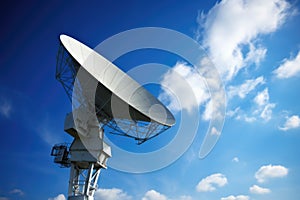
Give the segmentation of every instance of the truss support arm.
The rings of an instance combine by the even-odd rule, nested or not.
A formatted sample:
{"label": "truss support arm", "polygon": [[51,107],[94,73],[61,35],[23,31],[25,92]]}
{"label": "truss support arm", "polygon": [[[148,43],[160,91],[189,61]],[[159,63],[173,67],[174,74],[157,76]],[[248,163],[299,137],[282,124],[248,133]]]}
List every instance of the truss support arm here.
{"label": "truss support arm", "polygon": [[70,173],[68,193],[68,200],[94,200],[94,195],[97,188],[97,184],[100,174],[102,168],[107,169],[106,163],[111,156],[111,150],[110,146],[106,144],[103,140],[103,129],[99,126],[98,122],[84,121],[87,123],[85,127],[81,126],[79,130],[76,127],[74,121],[77,120],[80,125],[80,119],[73,119],[72,112],[66,116],[65,125],[65,131],[74,137],[74,139],[69,149],[71,166]]}

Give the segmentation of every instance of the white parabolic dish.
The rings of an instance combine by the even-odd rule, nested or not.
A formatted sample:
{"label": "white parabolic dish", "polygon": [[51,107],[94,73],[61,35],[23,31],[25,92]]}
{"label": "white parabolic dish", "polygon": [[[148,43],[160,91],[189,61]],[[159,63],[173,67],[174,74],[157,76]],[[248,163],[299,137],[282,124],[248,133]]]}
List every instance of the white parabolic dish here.
{"label": "white parabolic dish", "polygon": [[133,120],[140,120],[148,121],[153,120],[161,124],[169,127],[175,125],[175,119],[171,112],[156,98],[138,83],[111,62],[90,48],[78,41],[66,35],[60,35],[61,42],[65,48],[71,55],[92,77],[98,81],[98,86],[96,96],[96,104],[99,102],[104,102],[106,103],[100,106],[108,113],[112,113],[111,108],[111,103],[106,101],[111,99],[112,94],[114,94],[124,102],[130,106],[130,115]]}

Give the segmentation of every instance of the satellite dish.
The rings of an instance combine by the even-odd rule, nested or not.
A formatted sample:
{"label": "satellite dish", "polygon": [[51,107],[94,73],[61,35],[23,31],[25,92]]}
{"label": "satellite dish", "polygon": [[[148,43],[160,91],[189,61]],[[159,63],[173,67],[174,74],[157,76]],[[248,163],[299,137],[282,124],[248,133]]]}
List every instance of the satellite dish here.
{"label": "satellite dish", "polygon": [[60,47],[57,55],[56,72],[56,79],[61,82],[65,90],[73,105],[73,111],[66,116],[64,128],[67,133],[74,137],[71,147],[65,144],[57,144],[52,149],[51,155],[55,157],[54,162],[59,164],[63,167],[71,167],[69,183],[68,200],[92,200],[97,187],[97,183],[101,168],[107,168],[106,162],[111,156],[111,149],[109,145],[104,142],[104,128],[109,126],[110,133],[134,138],[139,145],[148,140],[157,136],[175,124],[175,119],[171,112],[157,99],[139,84],[130,77],[111,62],[90,48],[78,41],[66,35],[60,35]]}
{"label": "satellite dish", "polygon": [[[62,55],[66,57],[65,62],[68,65],[58,65],[56,77],[62,83],[68,94],[71,100],[73,91],[76,75],[80,69],[85,76],[85,80],[80,83],[83,89],[86,80],[92,80],[97,82],[97,86],[95,98],[95,106],[98,118],[101,122],[114,129],[113,133],[130,137],[136,139],[140,144],[156,136],[175,124],[175,120],[172,114],[161,102],[115,65],[92,49],[71,37],[66,35],[60,35]],[[89,89],[85,88],[79,92],[82,93]],[[80,102],[83,95],[79,94]],[[133,126],[128,126],[129,122]],[[124,112],[127,108],[128,112]]]}

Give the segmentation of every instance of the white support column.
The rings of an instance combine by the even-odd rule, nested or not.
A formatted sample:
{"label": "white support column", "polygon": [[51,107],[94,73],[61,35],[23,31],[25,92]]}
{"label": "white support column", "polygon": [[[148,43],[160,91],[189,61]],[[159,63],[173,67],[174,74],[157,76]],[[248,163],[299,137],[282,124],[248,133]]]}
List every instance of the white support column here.
{"label": "white support column", "polygon": [[74,180],[75,168],[74,164],[72,162],[70,170],[69,185],[68,192],[68,196],[72,196],[74,195],[73,192],[73,184]]}
{"label": "white support column", "polygon": [[94,164],[92,163],[90,163],[89,168],[87,174],[87,176],[85,182],[84,195],[89,196],[90,196],[90,192],[92,189],[91,187],[93,174],[94,166]]}
{"label": "white support column", "polygon": [[97,183],[99,178],[100,172],[102,168],[106,168],[106,162],[109,157],[111,157],[111,150],[110,146],[106,144],[103,140],[103,129],[99,127],[98,121],[97,123],[86,121],[85,129],[81,127],[79,132],[74,123],[74,121],[72,113],[67,115],[65,122],[65,131],[74,137],[72,144],[69,149],[71,166],[70,173],[68,196],[68,200],[94,200],[94,194],[97,188]]}
{"label": "white support column", "polygon": [[81,194],[82,194],[80,183],[81,179],[80,181],[80,175],[82,171],[83,170],[80,170],[76,164],[77,163],[72,163],[71,165],[70,174],[69,183],[68,196],[77,196]]}
{"label": "white support column", "polygon": [[97,171],[95,171],[93,179],[94,179],[92,186],[94,188],[91,192],[91,196],[94,196],[94,194],[97,188],[97,184],[99,176],[100,176],[100,172],[101,168],[97,169],[95,170]]}

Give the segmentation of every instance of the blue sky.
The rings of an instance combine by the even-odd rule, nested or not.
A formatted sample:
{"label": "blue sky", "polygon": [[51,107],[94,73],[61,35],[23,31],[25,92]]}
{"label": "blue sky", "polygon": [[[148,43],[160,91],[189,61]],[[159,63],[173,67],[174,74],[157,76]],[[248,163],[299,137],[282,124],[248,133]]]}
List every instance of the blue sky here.
{"label": "blue sky", "polygon": [[[221,76],[226,92],[227,102],[225,123],[218,142],[211,152],[203,159],[199,159],[199,150],[214,109],[209,106],[210,98],[201,81],[193,79],[198,76],[182,58],[162,52],[148,50],[130,53],[115,61],[125,72],[139,65],[152,62],[162,63],[171,67],[185,78],[195,93],[196,105],[184,101],[179,109],[173,106],[176,101],[171,95],[165,102],[177,118],[181,111],[200,107],[200,127],[196,137],[189,149],[175,162],[160,170],[143,174],[136,174],[121,172],[111,168],[102,171],[95,200],[118,200],[122,199],[163,200],[219,199],[224,200],[297,199],[300,186],[299,156],[300,134],[299,80],[300,74],[299,1],[274,0],[266,2],[256,0],[198,1],[185,1],[165,1],[156,3],[144,1],[85,2],[13,2],[1,7],[1,54],[0,103],[1,151],[0,200],[34,200],[49,199],[62,200],[66,197],[69,170],[60,168],[53,163],[50,151],[53,144],[66,141],[71,143],[71,138],[62,131],[65,114],[71,111],[71,104],[59,82],[55,80],[56,55],[59,43],[58,37],[62,33],[69,34],[91,47],[95,47],[109,37],[132,28],[147,27],[162,27],[175,30],[197,40],[203,47]],[[139,148],[146,150],[165,144],[176,131],[176,127]],[[168,85],[180,93],[180,89],[171,81],[173,71],[162,75],[161,83]],[[149,88],[156,96],[161,98],[167,91]],[[123,146],[127,144],[138,151],[131,140],[121,139]]]}

